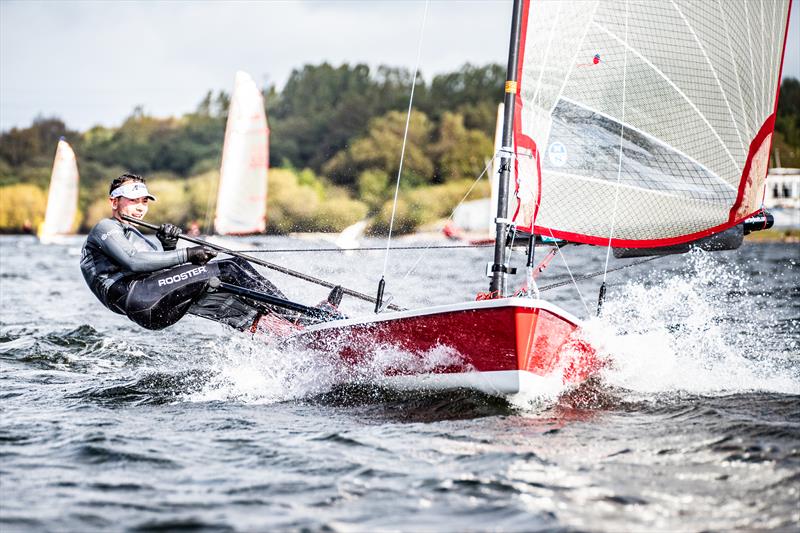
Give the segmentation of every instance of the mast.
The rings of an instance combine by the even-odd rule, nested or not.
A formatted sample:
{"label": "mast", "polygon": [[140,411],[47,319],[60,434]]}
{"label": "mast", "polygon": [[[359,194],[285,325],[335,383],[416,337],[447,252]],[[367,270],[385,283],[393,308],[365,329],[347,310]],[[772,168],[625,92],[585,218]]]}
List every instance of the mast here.
{"label": "mast", "polygon": [[498,296],[502,297],[505,293],[507,268],[506,263],[506,238],[507,228],[510,222],[507,218],[508,210],[509,183],[512,147],[512,139],[514,115],[514,108],[517,90],[517,69],[521,29],[522,9],[522,0],[514,0],[510,41],[504,101],[504,116],[502,146],[502,154],[498,187],[498,195],[497,216],[495,220],[496,228],[494,259],[491,269],[491,275],[490,292],[498,291]]}

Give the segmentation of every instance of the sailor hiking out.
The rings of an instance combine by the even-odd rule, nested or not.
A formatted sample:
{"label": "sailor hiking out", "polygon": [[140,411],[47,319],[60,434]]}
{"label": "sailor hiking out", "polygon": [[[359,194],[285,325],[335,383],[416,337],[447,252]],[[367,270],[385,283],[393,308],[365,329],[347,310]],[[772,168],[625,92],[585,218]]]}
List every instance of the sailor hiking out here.
{"label": "sailor hiking out", "polygon": [[[125,217],[142,220],[148,211],[148,202],[157,200],[148,190],[144,178],[133,174],[123,174],[112,181],[109,192],[112,216],[97,223],[89,234],[82,250],[80,265],[87,284],[96,297],[111,311],[122,314],[146,329],[162,329],[175,323],[188,313],[221,322],[239,330],[254,330],[262,316],[278,314],[286,317],[285,308],[264,304],[264,298],[291,304],[278,288],[260,274],[245,259],[233,258],[210,262],[217,254],[214,250],[201,246],[176,249],[181,229],[171,224],[161,224],[156,234],[158,241],[150,240],[125,221]],[[239,294],[214,289],[221,285],[236,288]]]}

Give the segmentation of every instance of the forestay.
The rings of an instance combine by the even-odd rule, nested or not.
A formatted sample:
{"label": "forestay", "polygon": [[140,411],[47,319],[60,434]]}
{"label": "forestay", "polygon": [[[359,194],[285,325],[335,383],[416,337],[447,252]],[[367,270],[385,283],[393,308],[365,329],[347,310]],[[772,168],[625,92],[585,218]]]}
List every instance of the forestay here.
{"label": "forestay", "polygon": [[75,153],[65,140],[61,139],[58,143],[51,176],[45,218],[39,230],[38,235],[43,242],[59,235],[67,235],[73,233],[78,204],[78,187],[79,177]]}
{"label": "forestay", "polygon": [[223,150],[219,188],[214,226],[217,234],[250,234],[264,232],[266,223],[267,171],[268,167],[268,130],[262,95],[249,75],[240,71],[236,75],[234,92],[230,103]]}
{"label": "forestay", "polygon": [[631,247],[647,247],[685,242],[726,229],[759,210],[769,157],[789,11],[789,0],[723,0],[696,2],[680,0],[550,1],[527,0],[524,4],[517,101],[514,129],[518,201],[511,204],[517,227],[578,242]]}

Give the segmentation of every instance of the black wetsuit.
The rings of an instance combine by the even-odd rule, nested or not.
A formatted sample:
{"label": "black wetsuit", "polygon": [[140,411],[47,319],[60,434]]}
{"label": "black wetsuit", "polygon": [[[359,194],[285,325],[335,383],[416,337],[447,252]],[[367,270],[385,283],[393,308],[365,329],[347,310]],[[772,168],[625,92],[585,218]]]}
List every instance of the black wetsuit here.
{"label": "black wetsuit", "polygon": [[247,262],[236,258],[211,262],[204,265],[186,264],[186,249],[164,251],[160,243],[147,238],[136,229],[115,219],[103,219],[92,229],[82,250],[81,269],[85,280],[96,297],[110,310],[125,315],[146,329],[161,329],[175,323],[187,313],[219,321],[241,330],[250,328],[264,310],[262,305],[243,297],[208,291],[208,281],[214,276],[222,281],[279,297],[286,298],[274,285],[264,278]]}

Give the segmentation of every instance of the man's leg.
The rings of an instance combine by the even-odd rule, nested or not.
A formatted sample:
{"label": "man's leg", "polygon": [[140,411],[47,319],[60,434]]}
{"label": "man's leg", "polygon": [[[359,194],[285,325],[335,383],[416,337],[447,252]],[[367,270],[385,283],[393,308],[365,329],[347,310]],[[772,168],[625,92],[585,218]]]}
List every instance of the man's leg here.
{"label": "man's leg", "polygon": [[234,257],[234,258],[213,262],[219,267],[219,279],[224,282],[243,287],[285,299],[287,298],[278,288],[256,270],[250,263],[242,259]]}
{"label": "man's leg", "polygon": [[148,329],[162,329],[175,323],[187,313],[194,302],[203,296],[208,285],[208,280],[220,272],[213,262],[203,266],[183,265],[155,272],[131,283],[125,300],[124,311],[131,320]]}
{"label": "man's leg", "polygon": [[[294,322],[297,318],[297,314],[280,307],[276,307],[247,297],[219,291],[220,292],[207,292],[194,302],[188,311],[191,314],[218,321],[240,330],[254,330],[256,324],[261,317],[268,316],[274,317],[280,321],[290,320]],[[216,276],[220,281],[283,299],[287,299],[285,295],[273,284],[252,267],[248,262],[239,258],[233,258],[213,262],[208,265],[215,265],[216,271]]]}

